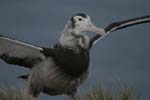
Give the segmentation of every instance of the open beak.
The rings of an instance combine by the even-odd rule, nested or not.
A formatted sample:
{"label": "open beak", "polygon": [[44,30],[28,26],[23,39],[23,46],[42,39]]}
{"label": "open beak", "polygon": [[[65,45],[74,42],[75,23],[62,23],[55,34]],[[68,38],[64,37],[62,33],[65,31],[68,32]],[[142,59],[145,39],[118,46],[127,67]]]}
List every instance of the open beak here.
{"label": "open beak", "polygon": [[96,27],[94,24],[90,23],[88,27],[87,31],[96,33],[100,35],[104,35],[105,34],[105,30],[101,28]]}

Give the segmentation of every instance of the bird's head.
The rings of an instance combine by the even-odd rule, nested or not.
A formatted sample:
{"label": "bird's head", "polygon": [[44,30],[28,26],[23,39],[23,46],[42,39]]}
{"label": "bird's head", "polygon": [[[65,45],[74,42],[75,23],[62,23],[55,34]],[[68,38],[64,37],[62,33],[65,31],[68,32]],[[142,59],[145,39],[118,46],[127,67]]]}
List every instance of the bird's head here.
{"label": "bird's head", "polygon": [[75,34],[80,34],[86,32],[92,32],[102,35],[105,33],[103,29],[99,28],[96,27],[92,22],[89,16],[85,14],[81,13],[77,14],[71,17],[65,29],[65,31],[69,32],[73,32]]}
{"label": "bird's head", "polygon": [[94,25],[91,20],[89,16],[85,14],[79,13],[81,14],[77,14],[71,17],[66,26],[63,32],[62,33],[59,41],[62,46],[65,47],[74,49],[78,48],[82,48],[87,49],[89,46],[89,37],[85,34],[83,33],[88,32],[92,32],[96,33],[100,35],[103,35],[105,33],[104,29],[99,28]]}

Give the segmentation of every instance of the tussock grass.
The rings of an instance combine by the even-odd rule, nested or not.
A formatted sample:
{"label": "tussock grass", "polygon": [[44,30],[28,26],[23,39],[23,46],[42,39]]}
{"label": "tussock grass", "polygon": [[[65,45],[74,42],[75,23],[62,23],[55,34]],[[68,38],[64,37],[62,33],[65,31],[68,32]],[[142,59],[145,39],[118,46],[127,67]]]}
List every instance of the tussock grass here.
{"label": "tussock grass", "polygon": [[[19,90],[13,87],[7,86],[0,86],[0,100],[23,100],[27,100],[27,99],[25,99],[26,97],[23,91],[24,90]],[[27,98],[29,99],[28,100],[32,100],[32,99]]]}
{"label": "tussock grass", "polygon": [[[95,89],[95,88],[90,91],[86,92],[86,94],[84,98],[81,99],[84,100],[139,100],[139,96],[136,95],[135,91],[131,88],[127,86],[122,86],[124,87],[119,87],[119,90],[116,95],[113,94],[112,89],[106,89],[103,87],[99,87]],[[26,98],[24,93],[23,90],[19,90],[13,87],[7,86],[0,86],[0,100],[28,100],[26,99],[24,98]],[[33,99],[27,99],[30,100],[31,100]]]}
{"label": "tussock grass", "polygon": [[115,100],[139,100],[140,97],[139,97],[133,89],[127,86],[123,86],[125,87],[122,87]]}
{"label": "tussock grass", "polygon": [[127,86],[122,86],[124,87],[119,87],[119,90],[116,95],[114,95],[112,89],[108,89],[110,90],[103,88],[105,87],[100,87],[96,89],[93,89],[86,94],[86,100],[139,100],[139,96],[137,95],[136,95],[135,91],[131,88]]}

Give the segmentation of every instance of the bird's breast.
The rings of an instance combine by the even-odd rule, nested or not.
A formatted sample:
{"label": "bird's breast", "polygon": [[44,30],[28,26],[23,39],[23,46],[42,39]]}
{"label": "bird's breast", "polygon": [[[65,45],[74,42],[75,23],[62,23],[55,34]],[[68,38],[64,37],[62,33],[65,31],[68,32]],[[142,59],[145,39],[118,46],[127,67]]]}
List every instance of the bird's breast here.
{"label": "bird's breast", "polygon": [[72,77],[73,78],[81,77],[79,76],[81,75],[88,70],[90,60],[89,53],[87,50],[84,50],[79,53],[74,52],[71,50],[60,50],[60,52],[57,51],[57,52],[53,59],[54,59],[55,63],[59,70]]}

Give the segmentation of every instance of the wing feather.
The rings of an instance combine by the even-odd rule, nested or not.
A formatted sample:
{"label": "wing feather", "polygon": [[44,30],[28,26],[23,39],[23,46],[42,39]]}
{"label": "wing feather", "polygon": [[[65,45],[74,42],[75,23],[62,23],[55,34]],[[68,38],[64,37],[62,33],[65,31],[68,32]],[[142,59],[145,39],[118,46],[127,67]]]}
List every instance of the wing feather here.
{"label": "wing feather", "polygon": [[104,29],[106,33],[103,35],[96,35],[90,39],[89,48],[90,50],[94,44],[103,37],[110,33],[114,31],[116,31],[120,29],[126,28],[130,26],[141,24],[148,23],[150,23],[150,15],[146,15],[148,16],[137,17],[139,18],[134,18],[126,20],[115,22],[110,24]]}
{"label": "wing feather", "polygon": [[16,39],[13,39],[0,35],[0,58],[4,60],[6,63],[18,65],[30,68],[36,63],[44,59],[45,59],[45,57],[41,52],[43,49],[39,47],[23,42],[15,40]]}

